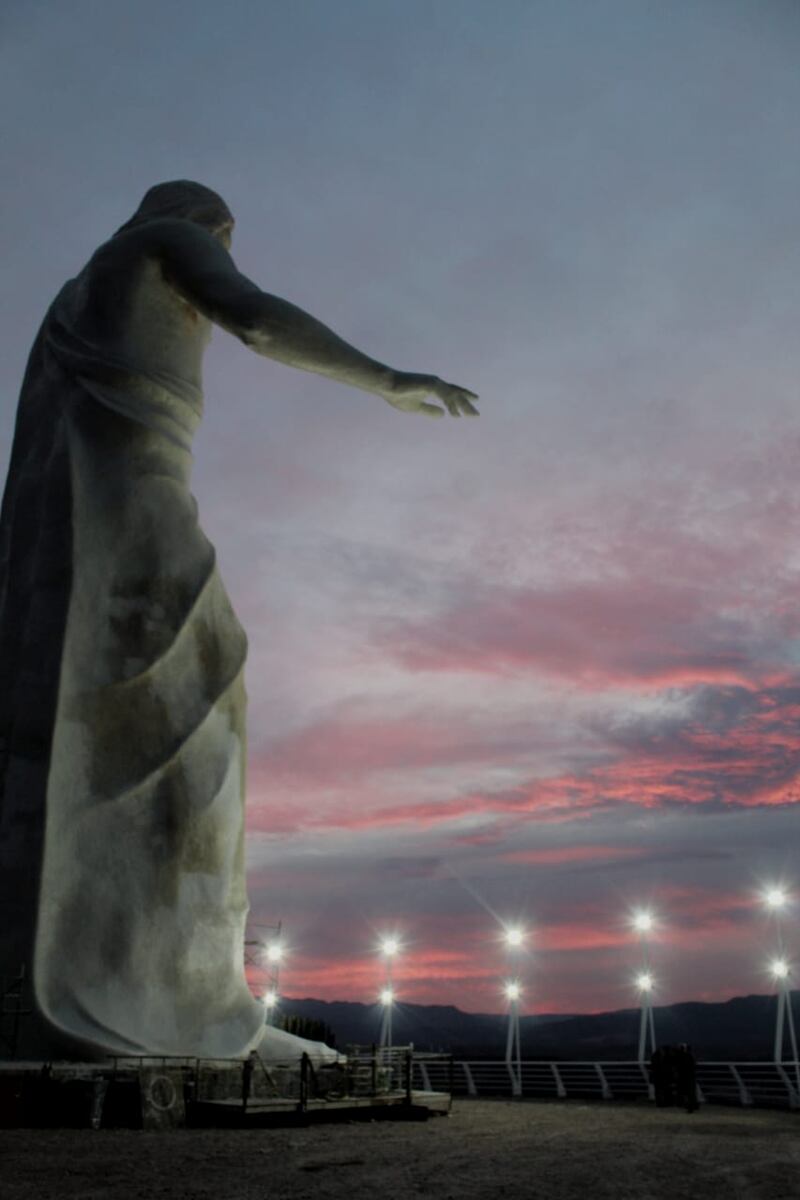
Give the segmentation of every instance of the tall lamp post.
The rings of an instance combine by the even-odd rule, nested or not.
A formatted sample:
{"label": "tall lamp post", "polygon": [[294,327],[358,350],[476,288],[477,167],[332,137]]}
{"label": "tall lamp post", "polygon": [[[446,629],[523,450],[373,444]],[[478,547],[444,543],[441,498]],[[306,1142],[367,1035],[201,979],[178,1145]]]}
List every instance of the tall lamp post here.
{"label": "tall lamp post", "polygon": [[649,1056],[656,1047],[654,1024],[653,1008],[651,996],[655,981],[650,971],[642,971],[637,975],[635,983],[640,995],[640,1025],[638,1051],[638,1061],[643,1068]]}
{"label": "tall lamp post", "polygon": [[276,1007],[278,1003],[278,995],[274,988],[268,988],[263,997],[263,1001],[266,1013],[265,1020],[265,1024],[270,1024],[273,1011]]}
{"label": "tall lamp post", "polygon": [[380,1001],[383,1008],[379,1046],[389,1052],[392,1045],[392,1012],[394,1001],[394,993],[392,988],[387,986],[380,992]]}
{"label": "tall lamp post", "polygon": [[380,952],[385,962],[384,975],[384,984],[380,994],[380,999],[383,1009],[380,1038],[380,1046],[390,1048],[392,1044],[392,1013],[395,997],[393,978],[393,962],[400,950],[400,944],[397,937],[389,936],[382,939],[380,946]]}
{"label": "tall lamp post", "polygon": [[512,1096],[517,1097],[522,1095],[521,1080],[521,1049],[520,1038],[519,1005],[521,994],[521,987],[518,981],[512,980],[505,985],[505,994],[509,1004],[509,1015],[505,1059],[512,1086]]}
{"label": "tall lamp post", "polygon": [[280,940],[276,939],[265,946],[263,956],[268,968],[269,976],[268,986],[264,996],[264,1002],[266,1010],[266,1023],[270,1024],[274,1013],[278,1005],[280,993],[279,989],[280,973],[280,966],[283,960],[284,952],[283,946]]}
{"label": "tall lamp post", "polygon": [[790,901],[790,896],[784,888],[775,885],[763,892],[763,900],[768,912],[773,916],[775,923],[776,953],[768,967],[776,985],[776,1017],[774,1043],[774,1062],[779,1065],[783,1064],[785,1041],[788,1033],[789,1050],[794,1069],[797,1094],[800,1100],[800,1062],[792,1007],[791,986],[791,966],[787,957],[783,932],[782,917]]}
{"label": "tall lamp post", "polygon": [[790,983],[791,967],[785,958],[776,958],[770,964],[770,971],[775,981],[777,996],[777,1004],[774,1049],[774,1062],[779,1065],[783,1064],[785,1035],[788,1031],[790,1055],[793,1063],[798,1097],[800,1097],[800,1063],[792,1008]]}
{"label": "tall lamp post", "polygon": [[[518,1097],[522,1095],[521,1064],[521,1045],[519,1011],[522,988],[518,977],[513,977],[505,984],[505,994],[509,1004],[509,1011],[505,1060],[512,1087],[512,1096]],[[510,926],[505,929],[504,938],[512,969],[517,965],[516,961],[525,941],[525,931],[518,927]]]}
{"label": "tall lamp post", "polygon": [[655,925],[653,914],[647,910],[640,910],[633,915],[632,921],[634,928],[639,935],[642,951],[642,965],[635,982],[640,995],[640,1023],[638,1053],[638,1061],[642,1067],[656,1047],[652,994],[655,982],[651,969],[649,937]]}

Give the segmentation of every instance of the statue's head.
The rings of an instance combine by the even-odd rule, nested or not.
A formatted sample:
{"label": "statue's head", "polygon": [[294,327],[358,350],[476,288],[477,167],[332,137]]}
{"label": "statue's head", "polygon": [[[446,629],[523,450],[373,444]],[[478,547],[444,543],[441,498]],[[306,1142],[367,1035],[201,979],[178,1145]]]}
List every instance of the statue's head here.
{"label": "statue's head", "polygon": [[179,180],[157,184],[148,190],[134,215],[117,232],[123,231],[155,219],[176,218],[188,220],[201,225],[229,246],[235,220],[228,207],[218,194],[201,184],[191,181]]}

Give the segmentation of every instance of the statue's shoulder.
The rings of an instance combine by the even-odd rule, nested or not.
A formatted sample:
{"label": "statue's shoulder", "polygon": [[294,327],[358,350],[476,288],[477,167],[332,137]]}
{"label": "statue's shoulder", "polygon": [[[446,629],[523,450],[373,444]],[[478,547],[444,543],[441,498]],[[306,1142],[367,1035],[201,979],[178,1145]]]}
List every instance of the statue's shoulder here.
{"label": "statue's shoulder", "polygon": [[196,267],[218,255],[219,245],[214,237],[200,226],[189,221],[175,218],[159,218],[119,231],[97,249],[87,265],[90,274],[94,275],[123,270],[130,271],[156,261],[166,268],[186,263]]}
{"label": "statue's shoulder", "polygon": [[196,251],[215,246],[216,240],[211,233],[196,223],[181,218],[165,217],[155,219],[120,230],[97,250],[117,254],[138,254],[144,252],[153,252],[175,246],[192,248]]}

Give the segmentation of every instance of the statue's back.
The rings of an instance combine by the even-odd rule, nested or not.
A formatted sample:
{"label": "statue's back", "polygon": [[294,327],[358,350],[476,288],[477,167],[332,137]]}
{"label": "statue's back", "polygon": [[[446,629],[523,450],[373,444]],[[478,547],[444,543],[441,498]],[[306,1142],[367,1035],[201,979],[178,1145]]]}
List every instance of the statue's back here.
{"label": "statue's back", "polygon": [[197,524],[197,507],[189,491],[192,438],[202,413],[201,364],[211,325],[167,282],[157,257],[149,253],[148,230],[134,227],[106,243],[50,307],[26,374],[0,532],[2,682],[0,860],[3,975],[26,969],[28,1015],[21,1024],[16,1052],[38,1057],[75,1053],[158,1053],[236,1055],[247,1049],[262,1031],[263,1011],[245,984],[241,956],[246,909],[243,848],[245,698],[242,678],[247,643],[217,574],[214,551]]}

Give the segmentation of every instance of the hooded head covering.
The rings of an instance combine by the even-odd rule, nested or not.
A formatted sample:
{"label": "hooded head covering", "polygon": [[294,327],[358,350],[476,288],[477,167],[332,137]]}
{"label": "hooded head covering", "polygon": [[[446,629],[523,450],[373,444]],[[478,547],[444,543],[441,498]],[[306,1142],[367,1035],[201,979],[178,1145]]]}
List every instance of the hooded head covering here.
{"label": "hooded head covering", "polygon": [[157,184],[148,190],[134,215],[117,232],[122,232],[151,220],[167,218],[185,219],[201,225],[213,233],[228,225],[233,225],[234,219],[228,207],[218,194],[201,184],[191,181],[179,180]]}

